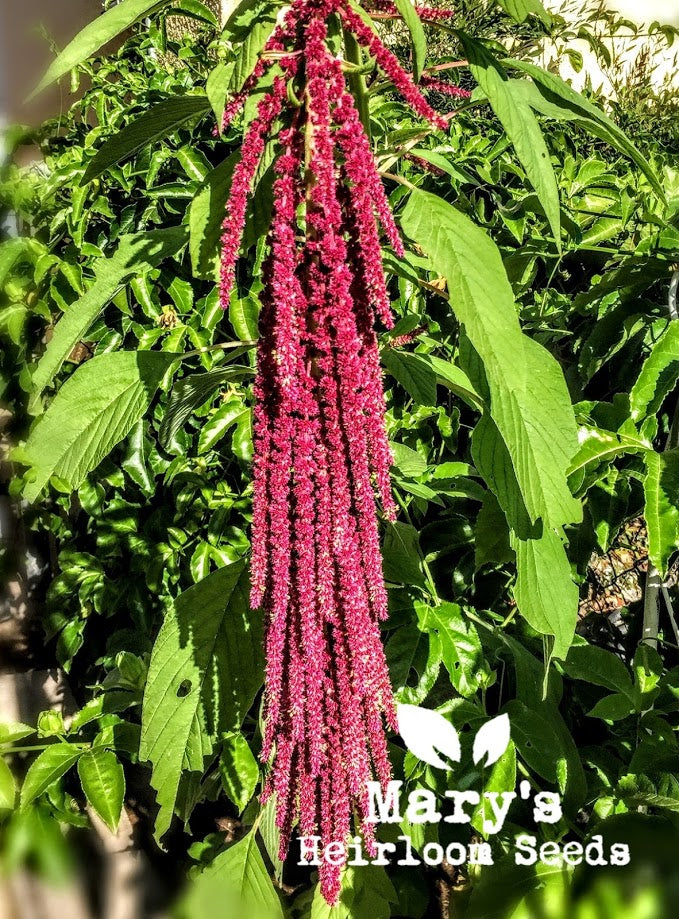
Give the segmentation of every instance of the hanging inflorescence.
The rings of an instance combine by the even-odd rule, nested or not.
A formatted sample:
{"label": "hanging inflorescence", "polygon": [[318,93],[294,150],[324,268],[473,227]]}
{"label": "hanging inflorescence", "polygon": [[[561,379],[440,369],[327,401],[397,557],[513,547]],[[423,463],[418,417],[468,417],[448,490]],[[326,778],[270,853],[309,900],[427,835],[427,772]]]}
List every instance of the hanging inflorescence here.
{"label": "hanging inflorescence", "polygon": [[[221,288],[222,306],[228,306],[245,222],[248,195],[274,123],[280,121],[273,193],[274,202],[265,267],[255,388],[252,606],[265,608],[267,662],[262,760],[273,763],[262,800],[275,796],[283,859],[296,821],[301,835],[320,835],[323,843],[347,841],[355,815],[369,849],[374,841],[374,828],[367,821],[367,782],[375,778],[385,785],[391,777],[384,723],[395,729],[395,710],[378,623],[388,615],[377,527],[377,500],[388,518],[395,516],[389,474],[391,455],[384,424],[384,400],[375,323],[393,326],[380,249],[380,226],[397,255],[404,252],[354,99],[345,85],[344,64],[328,48],[328,19],[335,15],[419,115],[441,128],[448,123],[432,109],[411,78],[347,0],[295,0],[274,32],[245,89],[228,103],[224,119],[228,124],[263,77],[267,86],[243,142],[241,158],[234,172],[224,228]],[[320,870],[322,891],[330,903],[339,896],[340,868],[324,863]]]}

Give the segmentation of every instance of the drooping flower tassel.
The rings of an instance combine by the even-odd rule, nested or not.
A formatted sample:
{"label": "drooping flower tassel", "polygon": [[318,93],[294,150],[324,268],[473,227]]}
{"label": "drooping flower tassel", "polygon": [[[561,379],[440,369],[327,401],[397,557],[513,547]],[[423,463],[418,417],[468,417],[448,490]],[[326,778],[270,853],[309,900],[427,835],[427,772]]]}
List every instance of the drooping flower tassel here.
{"label": "drooping flower tassel", "polygon": [[[284,858],[296,823],[301,835],[320,835],[322,844],[348,842],[354,818],[369,849],[374,843],[374,827],[368,821],[368,781],[388,782],[391,775],[385,727],[396,728],[395,710],[379,625],[388,613],[378,533],[378,499],[387,518],[395,515],[389,475],[391,455],[387,436],[376,323],[393,326],[381,257],[380,225],[398,255],[403,249],[370,147],[338,59],[329,51],[326,20],[337,12],[353,32],[354,16],[346,0],[295,0],[274,35],[282,73],[262,99],[244,140],[242,158],[235,170],[224,225],[220,302],[227,307],[235,280],[235,266],[243,232],[247,199],[267,137],[278,118],[287,124],[278,137],[271,226],[268,232],[255,386],[253,532],[251,605],[264,608],[266,619],[266,674],[262,760],[271,763],[262,801],[274,796]],[[406,73],[360,20],[359,38],[419,112],[440,126],[441,122]],[[330,904],[339,898],[341,866],[324,862],[320,870],[321,890]],[[285,81],[303,78],[302,107],[292,104]]]}

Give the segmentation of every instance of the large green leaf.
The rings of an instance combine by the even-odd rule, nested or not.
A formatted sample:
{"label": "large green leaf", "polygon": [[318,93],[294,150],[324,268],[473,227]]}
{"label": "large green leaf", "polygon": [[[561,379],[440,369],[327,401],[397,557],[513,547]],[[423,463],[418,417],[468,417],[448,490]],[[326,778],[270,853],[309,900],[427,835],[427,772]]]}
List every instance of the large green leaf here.
{"label": "large green leaf", "polygon": [[112,832],[116,831],[121,815],[125,791],[125,779],[122,767],[114,753],[101,747],[96,747],[82,754],[78,762],[78,773],[85,796],[94,810]]}
{"label": "large green leaf", "polygon": [[673,449],[660,454],[649,449],[645,454],[646,475],[644,480],[645,508],[644,514],[648,530],[649,557],[651,562],[664,578],[667,573],[668,562],[671,556],[679,547],[679,449]]}
{"label": "large green leaf", "polygon": [[70,306],[55,326],[54,333],[32,377],[31,411],[35,408],[44,389],[52,380],[68,356],[106,304],[110,302],[123,285],[133,277],[141,274],[177,253],[187,241],[186,229],[182,227],[173,227],[167,229],[150,231],[121,237],[117,251],[111,258],[98,260],[95,264],[95,281],[86,293]]}
{"label": "large green leaf", "polygon": [[579,592],[572,578],[570,564],[566,555],[561,537],[554,529],[545,528],[538,538],[521,539],[515,536],[510,540],[516,554],[517,575],[514,594],[519,609],[527,621],[541,634],[550,634],[554,636],[553,656],[562,659],[567,655],[572,640],[577,619]]}
{"label": "large green leaf", "polygon": [[532,77],[539,90],[539,94],[532,94],[531,106],[551,117],[575,121],[592,133],[620,151],[633,160],[645,175],[658,196],[664,200],[665,196],[663,188],[647,157],[642,154],[619,127],[600,109],[574,90],[559,77],[529,62],[511,59],[502,62],[507,66],[523,71]]}
{"label": "large green leaf", "polygon": [[82,753],[81,749],[67,743],[57,743],[47,747],[31,765],[26,775],[21,792],[21,807],[24,808],[75,765]]}
{"label": "large green leaf", "polygon": [[556,178],[544,137],[532,109],[521,96],[513,91],[514,83],[508,79],[503,69],[482,45],[463,33],[459,33],[473,75],[486,94],[490,104],[503,126],[525,170],[529,180],[535,189],[549,221],[557,247],[561,247],[561,229],[559,195]]}
{"label": "large green leaf", "polygon": [[177,356],[172,353],[119,351],[100,355],[85,363],[64,383],[46,412],[35,425],[24,448],[16,451],[17,460],[31,467],[24,493],[27,501],[35,501],[53,475],[75,490],[115,445],[123,439],[146,412],[163,376]]}
{"label": "large green leaf", "polygon": [[107,43],[136,22],[166,5],[170,0],[122,0],[87,25],[82,31],[77,34],[52,63],[31,96],[31,98],[55,81],[59,79],[79,64],[86,60]]}
{"label": "large green leaf", "polygon": [[490,413],[509,452],[526,508],[532,521],[542,518],[547,526],[556,526],[581,519],[582,509],[569,492],[565,472],[577,447],[577,430],[570,400],[560,367],[548,352],[521,332],[513,296],[497,247],[482,230],[449,204],[432,194],[416,191],[411,194],[402,219],[404,229],[430,257],[436,270],[447,278],[453,306],[473,347],[482,360],[490,394]]}
{"label": "large green leaf", "polygon": [[415,82],[419,82],[421,74],[425,65],[427,49],[426,37],[422,23],[411,0],[395,0],[396,8],[401,15],[410,33],[412,49],[413,75]]}
{"label": "large green leaf", "polygon": [[647,416],[656,414],[668,394],[676,387],[679,380],[679,322],[672,322],[663,336],[657,341],[645,362],[630,394],[631,417],[637,423]]}
{"label": "large green leaf", "polygon": [[277,9],[275,5],[270,4],[262,7],[257,17],[249,26],[246,36],[238,48],[238,56],[232,72],[228,88],[230,93],[234,94],[240,91],[248,78],[252,73],[267,42],[276,25]]}
{"label": "large green leaf", "polygon": [[156,824],[156,834],[159,839],[170,825],[182,771],[202,771],[205,757],[211,753],[224,732],[238,730],[263,680],[262,618],[250,610],[248,599],[249,583],[246,563],[241,561],[216,571],[179,596],[172,611],[168,614],[154,646],[143,705],[140,757],[153,765],[152,785],[156,788],[160,811]]}
{"label": "large green leaf", "polygon": [[206,95],[177,95],[166,99],[151,108],[115,134],[103,144],[89,164],[81,180],[82,186],[103,173],[112,166],[125,160],[144,147],[149,146],[172,133],[180,126],[191,119],[205,114],[210,108],[210,103]]}
{"label": "large green leaf", "polygon": [[516,555],[517,577],[513,592],[520,612],[533,627],[542,634],[555,636],[554,655],[561,658],[567,653],[575,628],[578,606],[578,590],[573,581],[564,545],[555,528],[549,528],[542,522],[531,525],[508,451],[492,419],[484,415],[473,433],[473,455],[476,466],[488,483],[504,512],[511,527],[510,545]]}
{"label": "large green leaf", "polygon": [[255,832],[250,832],[247,836],[220,854],[192,883],[178,910],[179,919],[202,919],[209,915],[249,919],[283,919],[283,910],[257,844]]}
{"label": "large green leaf", "polygon": [[219,254],[219,243],[222,225],[225,215],[225,205],[231,184],[232,174],[239,157],[239,151],[235,151],[212,171],[196,194],[190,206],[189,213],[190,242],[189,246],[193,271],[196,277],[214,279],[217,269]]}

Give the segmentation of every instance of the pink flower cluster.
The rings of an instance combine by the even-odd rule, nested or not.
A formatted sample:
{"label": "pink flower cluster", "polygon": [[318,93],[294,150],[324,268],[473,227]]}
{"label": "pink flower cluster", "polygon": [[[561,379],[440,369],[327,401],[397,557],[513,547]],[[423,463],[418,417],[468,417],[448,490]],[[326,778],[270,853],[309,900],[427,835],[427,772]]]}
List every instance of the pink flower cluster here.
{"label": "pink flower cluster", "polygon": [[[445,8],[438,8],[416,5],[415,9],[418,15],[422,20],[432,22],[449,20],[455,15],[454,10]],[[399,18],[400,14],[395,4],[389,0],[372,0],[371,6],[375,11]]]}
{"label": "pink flower cluster", "polygon": [[[263,96],[243,142],[241,158],[234,172],[223,232],[221,303],[227,307],[233,287],[248,198],[266,142],[278,118],[286,125],[278,134],[272,216],[264,274],[254,413],[254,480],[251,605],[265,609],[267,658],[262,760],[272,764],[262,799],[276,798],[276,822],[281,832],[281,857],[285,857],[295,824],[303,835],[320,835],[324,843],[347,840],[355,817],[369,848],[374,844],[374,828],[367,820],[367,781],[388,782],[391,774],[385,727],[396,728],[394,704],[379,627],[388,614],[378,534],[378,502],[387,518],[396,516],[389,475],[392,459],[384,422],[385,408],[375,324],[379,320],[389,329],[393,324],[381,255],[380,226],[396,253],[404,251],[354,100],[346,87],[342,64],[329,50],[326,20],[337,13],[416,110],[437,125],[443,124],[407,74],[345,0],[295,0],[273,38],[282,72]],[[320,870],[321,890],[330,904],[338,901],[341,867],[324,863]],[[294,79],[303,84],[295,90],[303,106],[291,104],[286,83]],[[255,82],[264,74],[268,63],[255,69]]]}
{"label": "pink flower cluster", "polygon": [[429,91],[433,90],[456,98],[467,99],[471,97],[471,92],[451,83],[432,77],[427,74],[422,74],[421,83],[424,89]]}

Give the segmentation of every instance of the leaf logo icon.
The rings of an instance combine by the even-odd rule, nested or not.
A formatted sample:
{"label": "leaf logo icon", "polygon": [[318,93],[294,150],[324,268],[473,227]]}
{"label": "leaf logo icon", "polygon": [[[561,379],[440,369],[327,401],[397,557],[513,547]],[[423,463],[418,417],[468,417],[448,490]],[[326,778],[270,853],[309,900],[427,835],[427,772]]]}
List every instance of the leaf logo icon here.
{"label": "leaf logo icon", "polygon": [[510,724],[508,715],[505,713],[494,718],[482,726],[477,733],[474,740],[472,753],[474,763],[478,765],[486,756],[484,765],[489,766],[497,762],[507,749],[510,739]]}
{"label": "leaf logo icon", "polygon": [[408,748],[417,758],[431,766],[446,770],[451,769],[450,765],[439,756],[439,752],[457,763],[461,757],[461,749],[458,734],[454,727],[439,713],[418,706],[402,704],[397,707],[399,731]]}

